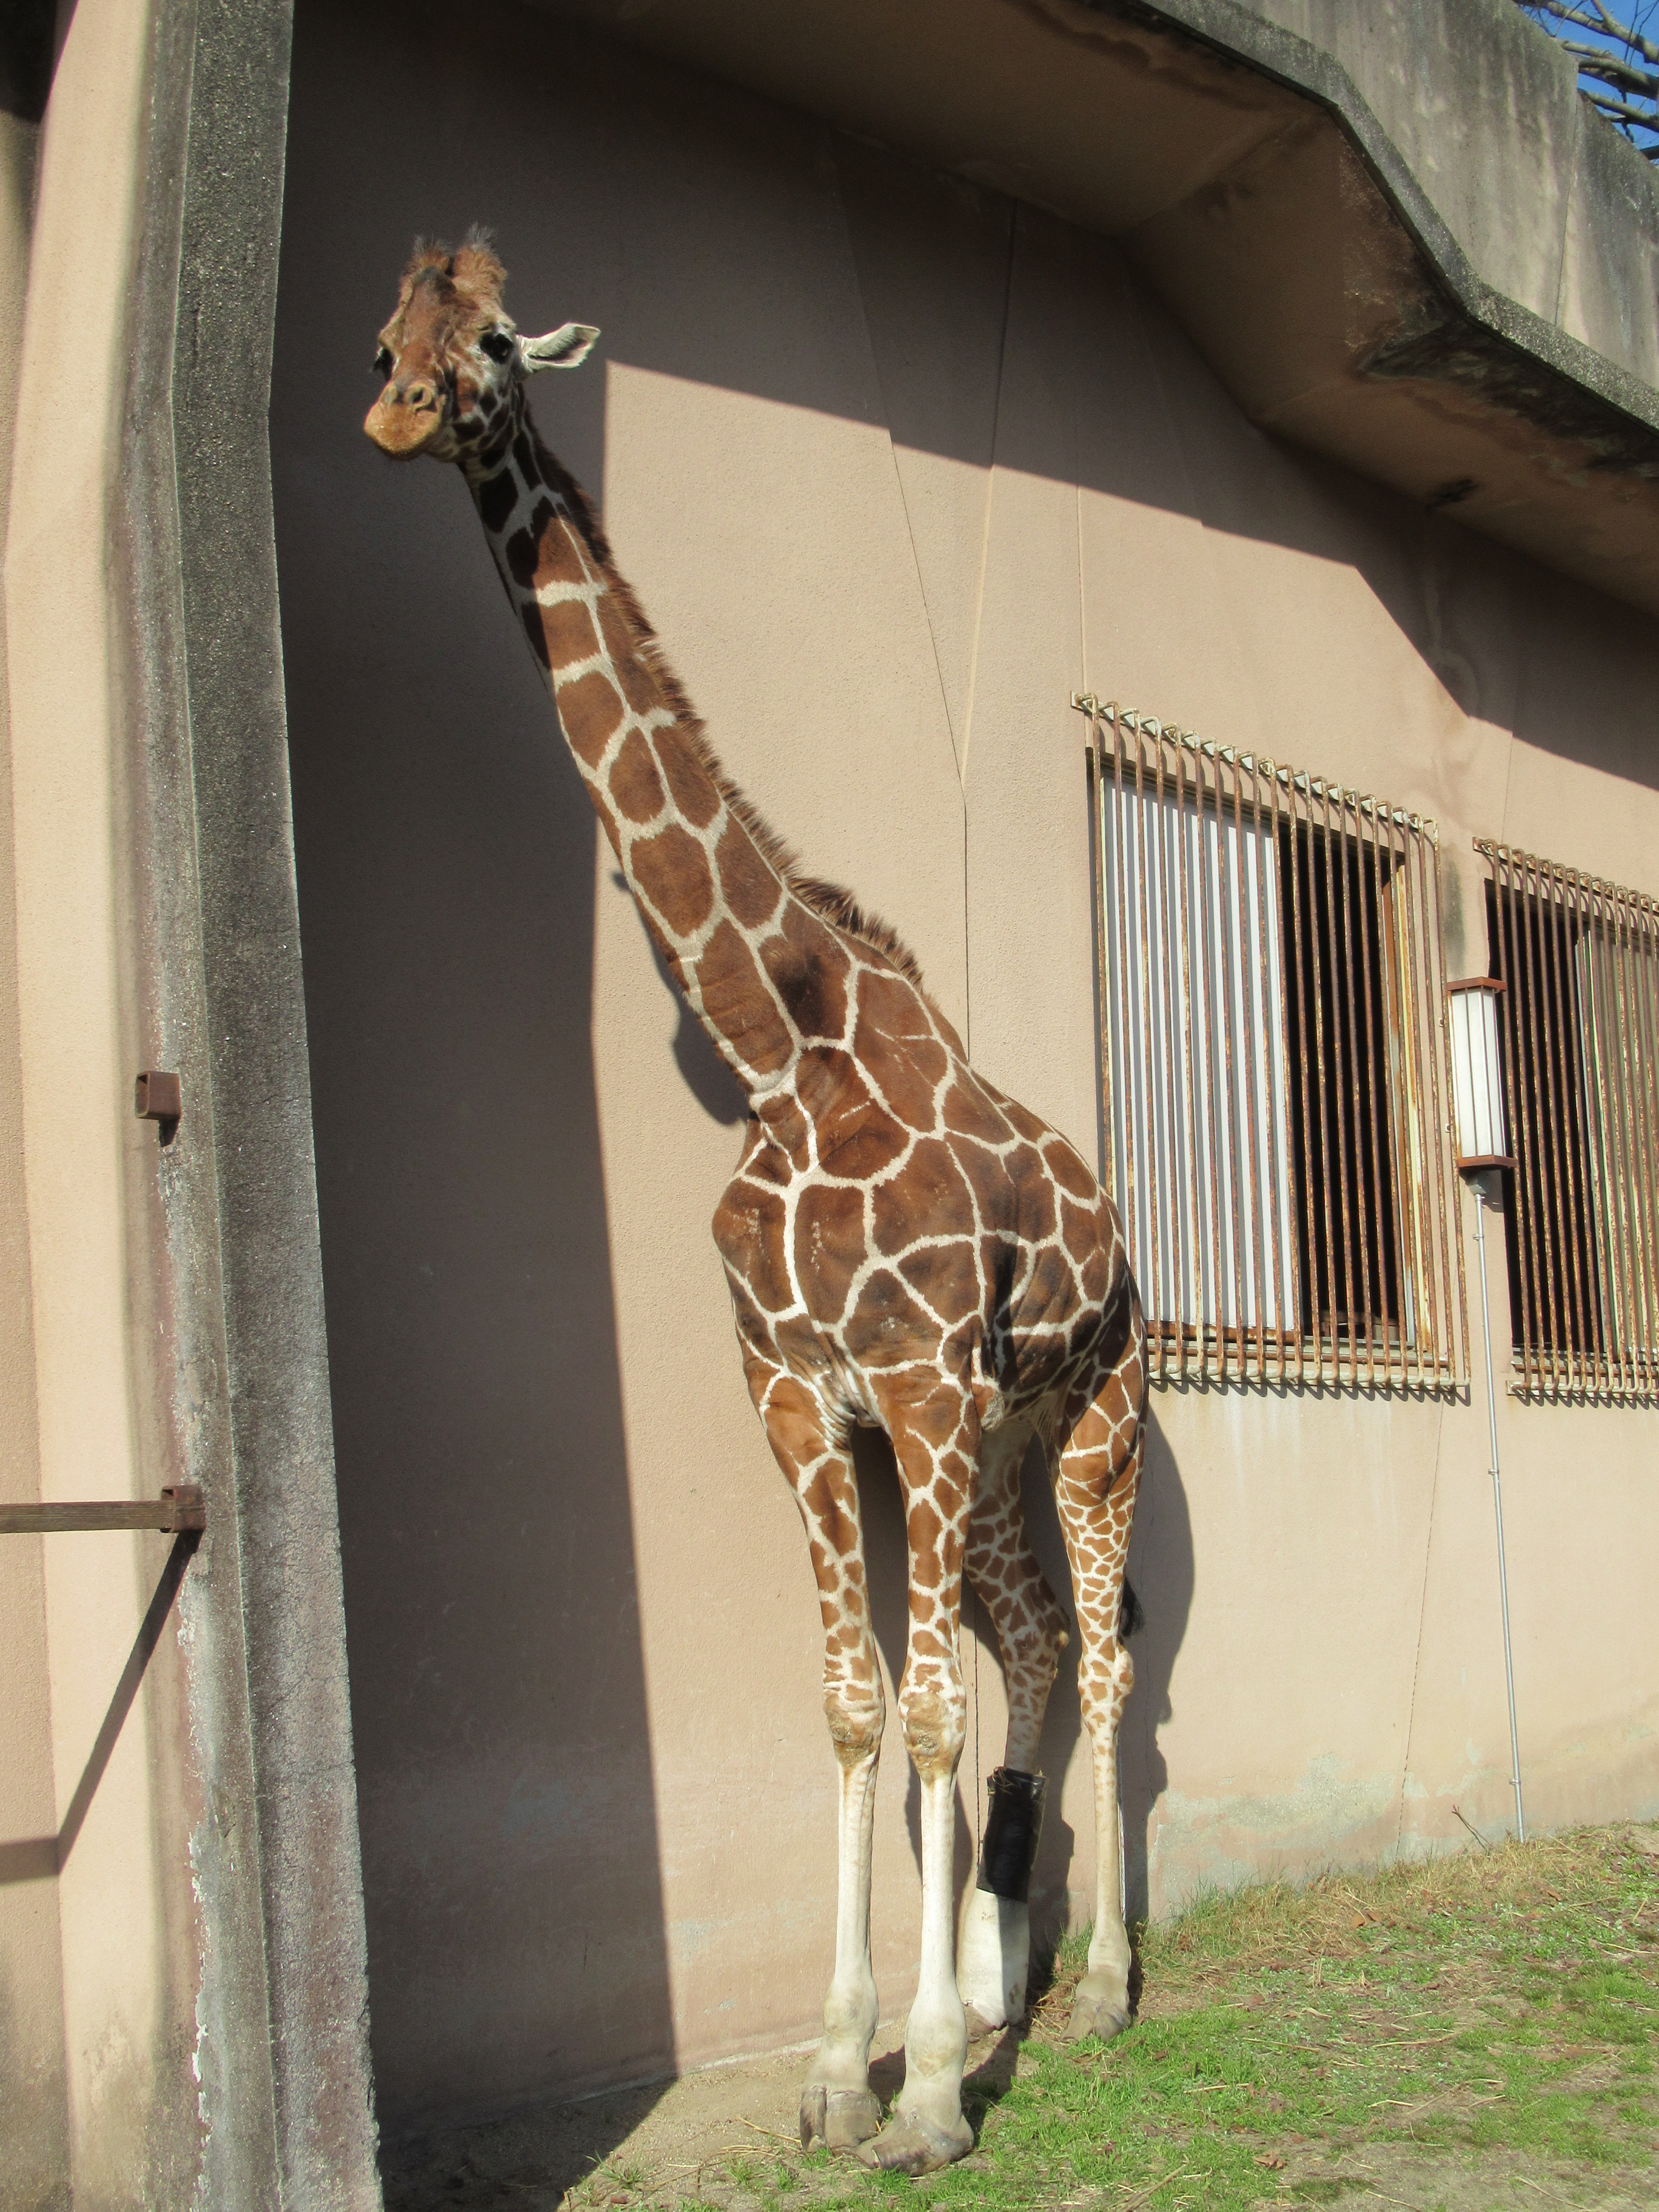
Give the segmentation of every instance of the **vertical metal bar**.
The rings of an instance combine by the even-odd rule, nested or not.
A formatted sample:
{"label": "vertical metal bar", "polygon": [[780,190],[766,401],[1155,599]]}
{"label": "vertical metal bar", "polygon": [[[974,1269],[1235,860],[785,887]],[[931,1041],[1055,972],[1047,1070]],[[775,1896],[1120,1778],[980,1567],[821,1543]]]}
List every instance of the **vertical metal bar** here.
{"label": "vertical metal bar", "polygon": [[1621,1257],[1625,1269],[1624,1295],[1620,1302],[1622,1385],[1628,1395],[1638,1389],[1635,1298],[1638,1270],[1635,1226],[1631,1218],[1631,1199],[1643,1170],[1635,1106],[1638,1081],[1632,1046],[1630,1012],[1631,986],[1627,944],[1632,921],[1626,903],[1615,892],[1611,902],[1616,919],[1613,937],[1616,980],[1618,1074],[1623,1095],[1619,1119],[1624,1151],[1623,1173],[1618,1185]]}
{"label": "vertical metal bar", "polygon": [[1390,1089],[1390,1139],[1394,1152],[1396,1233],[1403,1304],[1408,1285],[1411,1327],[1408,1337],[1402,1310],[1401,1336],[1402,1382],[1409,1382],[1414,1362],[1416,1388],[1424,1388],[1425,1310],[1418,1235],[1418,1199],[1410,1139],[1413,1097],[1410,1032],[1414,1018],[1404,913],[1409,886],[1403,817],[1398,810],[1389,809],[1387,815],[1389,906],[1389,933],[1390,982],[1395,1001],[1392,1042],[1398,1056],[1398,1079]]}
{"label": "vertical metal bar", "polygon": [[1560,1089],[1560,1140],[1565,1155],[1565,1182],[1563,1209],[1569,1233],[1574,1332],[1574,1372],[1579,1390],[1588,1386],[1589,1334],[1580,1259],[1585,1216],[1578,1193],[1577,1146],[1573,1140],[1575,1117],[1583,1111],[1571,1079],[1577,1026],[1573,1019],[1577,994],[1572,988],[1571,950],[1564,970],[1562,939],[1568,935],[1567,878],[1564,871],[1553,870],[1553,921],[1551,933],[1552,971],[1557,1015],[1556,1054]]}
{"label": "vertical metal bar", "polygon": [[1115,1092],[1111,1061],[1111,1013],[1110,935],[1108,919],[1107,796],[1099,730],[1099,708],[1091,713],[1086,751],[1096,848],[1096,964],[1098,984],[1097,1026],[1103,1126],[1103,1187],[1115,1206],[1118,1201],[1114,1119]]}
{"label": "vertical metal bar", "polygon": [[1117,939],[1121,985],[1119,1001],[1124,1064],[1125,1229],[1129,1243],[1132,1268],[1139,1286],[1142,1275],[1139,1243],[1139,1188],[1135,1174],[1134,1121],[1137,1106],[1137,1089],[1133,1076],[1127,903],[1124,878],[1127,858],[1122,774],[1123,730],[1119,710],[1114,703],[1109,709],[1113,720],[1114,781],[1114,866],[1118,918]]}
{"label": "vertical metal bar", "polygon": [[1540,1395],[1549,1395],[1554,1372],[1549,1365],[1548,1326],[1544,1301],[1547,1263],[1543,1241],[1545,1208],[1542,1167],[1538,1157],[1541,1144],[1541,1102],[1535,1080],[1535,1036],[1537,1012],[1529,988],[1528,967],[1532,914],[1522,872],[1516,864],[1518,857],[1511,851],[1506,854],[1506,866],[1516,891],[1515,909],[1516,921],[1516,961],[1519,988],[1526,993],[1527,1019],[1522,1031],[1528,1048],[1525,1066],[1525,1114],[1528,1142],[1527,1227],[1532,1295],[1531,1315],[1534,1333]]}
{"label": "vertical metal bar", "polygon": [[[1201,1209],[1194,1073],[1196,1044],[1191,984],[1189,908],[1184,793],[1186,744],[1177,731],[1176,745],[1177,782],[1176,811],[1177,838],[1177,877],[1180,914],[1182,1003],[1184,1015],[1182,1055],[1185,1082],[1187,1154],[1191,1234],[1189,1249],[1196,1355],[1200,1376],[1206,1367],[1203,1323]],[[1201,838],[1201,794],[1197,792],[1195,777],[1195,817]],[[1183,1373],[1186,1363],[1186,1340],[1183,1322],[1182,1362]]]}
{"label": "vertical metal bar", "polygon": [[[1248,1146],[1248,1247],[1256,1312],[1255,1366],[1258,1376],[1266,1374],[1262,1316],[1262,1261],[1259,1248],[1259,1173],[1257,1134],[1255,985],[1258,961],[1249,953],[1246,836],[1243,808],[1243,777],[1244,763],[1241,757],[1235,765],[1234,813],[1237,859],[1236,896],[1239,948],[1239,975],[1245,1066],[1246,1137]],[[1246,1346],[1244,1308],[1241,1303],[1239,1312],[1241,1372],[1244,1370]],[[1248,857],[1259,872],[1259,846]],[[1254,786],[1256,773],[1253,755],[1249,765]]]}
{"label": "vertical metal bar", "polygon": [[[1214,984],[1212,957],[1212,906],[1210,893],[1210,876],[1219,873],[1219,854],[1212,871],[1203,780],[1203,749],[1197,753],[1200,836],[1199,852],[1200,895],[1202,924],[1200,937],[1203,976],[1206,1152],[1209,1176],[1212,1273],[1218,1379],[1224,1381],[1226,1368],[1223,1316],[1221,1204],[1217,1157],[1218,1118],[1216,1109],[1218,1075],[1214,1024]],[[1215,812],[1218,842],[1220,821],[1219,773],[1212,747],[1211,752],[1215,785]],[[1221,911],[1218,883],[1212,911]]]}
{"label": "vertical metal bar", "polygon": [[[1301,1079],[1302,1082],[1306,1214],[1310,1279],[1309,1293],[1316,1379],[1322,1376],[1323,1349],[1320,1316],[1320,1286],[1316,1228],[1321,1192],[1315,1182],[1312,1164],[1313,1118],[1310,1109],[1309,996],[1304,980],[1304,933],[1300,914],[1300,836],[1292,837],[1297,865],[1293,880],[1293,902],[1295,908]],[[1308,860],[1308,963],[1312,974],[1315,1030],[1318,1031],[1320,998],[1317,953],[1317,904],[1314,871],[1314,833],[1311,779],[1304,779],[1307,799],[1305,824]],[[1320,1107],[1321,1155],[1323,1159],[1322,1101]],[[1291,795],[1294,810],[1296,786],[1293,782]],[[1334,1363],[1334,1340],[1333,1322],[1333,1366]],[[1329,1249],[1328,1231],[1327,1255],[1328,1267]]]}
{"label": "vertical metal bar", "polygon": [[[1523,1388],[1529,1396],[1543,1395],[1545,1384],[1541,1312],[1539,1297],[1537,1238],[1532,1163],[1534,1103],[1522,1051],[1522,935],[1527,926],[1526,910],[1508,848],[1498,848],[1497,862],[1501,876],[1500,904],[1501,914],[1500,945],[1505,962],[1505,1000],[1510,1011],[1510,1139],[1516,1160],[1515,1174],[1518,1274],[1522,1291]],[[1528,1004],[1525,1028],[1531,1028],[1532,1011]]]}
{"label": "vertical metal bar", "polygon": [[1559,1099],[1556,1075],[1555,1032],[1558,1025],[1551,985],[1548,933],[1558,926],[1551,872],[1536,860],[1530,862],[1538,892],[1540,997],[1544,1018],[1543,1044],[1544,1079],[1549,1105],[1552,1216],[1559,1254],[1559,1281],[1558,1292],[1555,1264],[1551,1268],[1552,1323],[1570,1392],[1573,1382],[1569,1284],[1568,1224],[1564,1200],[1564,1135],[1565,1103]]}
{"label": "vertical metal bar", "polygon": [[[1182,1222],[1179,1182],[1179,1150],[1175,1126],[1177,1097],[1176,1078],[1176,1054],[1185,1042],[1177,1036],[1169,911],[1170,896],[1167,844],[1170,817],[1164,785],[1165,726],[1155,723],[1156,763],[1154,838],[1158,854],[1158,969],[1162,983],[1165,1108],[1169,1133],[1168,1162],[1170,1188],[1168,1224],[1170,1254],[1171,1310],[1168,1318],[1175,1332],[1178,1371],[1185,1375],[1185,1337],[1181,1315]],[[1174,825],[1179,836],[1178,813]]]}
{"label": "vertical metal bar", "polygon": [[[1304,1146],[1304,1185],[1292,1227],[1292,1249],[1297,1279],[1297,1381],[1305,1383],[1305,1358],[1308,1334],[1312,1334],[1316,1378],[1320,1371],[1316,1249],[1314,1231],[1315,1193],[1312,1176],[1308,1095],[1307,1007],[1304,978],[1300,902],[1301,843],[1294,772],[1286,777],[1291,914],[1291,943],[1285,965],[1285,999],[1288,998],[1291,971],[1293,964],[1297,1010],[1297,1070],[1300,1085]],[[1300,1242],[1304,1227],[1309,1246],[1310,1279],[1308,1288],[1310,1328],[1304,1332],[1301,1316]],[[1287,1141],[1294,1142],[1287,1098]],[[1286,1022],[1286,1066],[1288,1084],[1291,1068]]]}
{"label": "vertical metal bar", "polygon": [[1231,924],[1237,906],[1237,858],[1230,869],[1227,854],[1225,812],[1221,793],[1220,767],[1224,762],[1232,772],[1236,793],[1237,774],[1235,756],[1224,747],[1218,758],[1218,867],[1227,908],[1222,921],[1220,952],[1224,981],[1224,1014],[1223,1032],[1230,1180],[1230,1211],[1235,1293],[1233,1310],[1237,1376],[1242,1384],[1246,1374],[1240,1180],[1237,1154],[1237,1094],[1234,1072],[1233,1035],[1237,994]]}
{"label": "vertical metal bar", "polygon": [[1609,1329],[1616,1307],[1608,1211],[1613,1188],[1607,1117],[1606,1055],[1603,1041],[1605,1018],[1604,931],[1594,880],[1581,876],[1577,880],[1588,1020],[1581,1028],[1580,1042],[1584,1067],[1585,1117],[1589,1136],[1593,1176],[1601,1201],[1599,1224],[1591,1212],[1591,1255],[1596,1292],[1595,1305],[1596,1389],[1609,1397],[1613,1390]]}
{"label": "vertical metal bar", "polygon": [[[1146,1179],[1154,1310],[1163,1318],[1164,1287],[1160,1265],[1157,1168],[1160,1145],[1158,1126],[1148,938],[1148,859],[1149,835],[1144,774],[1144,740],[1139,716],[1133,719],[1135,741],[1135,790],[1140,860],[1138,903],[1142,990],[1142,1026],[1145,1048],[1146,1090],[1148,1130]],[[1167,1337],[1159,1327],[1158,1374],[1161,1380],[1164,1375]]]}
{"label": "vertical metal bar", "polygon": [[1639,1227],[1647,1298],[1645,1337],[1638,1363],[1641,1389],[1650,1395],[1656,1384],[1656,1351],[1659,1345],[1659,945],[1656,945],[1653,909],[1646,902],[1633,902],[1633,925],[1637,936],[1637,1026],[1643,1079],[1639,1087],[1648,1139],[1647,1170],[1639,1189]]}
{"label": "vertical metal bar", "polygon": [[[1437,852],[1437,833],[1433,824],[1425,822],[1419,834],[1418,857],[1422,902],[1425,1000],[1428,1024],[1425,1048],[1430,1069],[1430,1143],[1434,1171],[1435,1216],[1445,1317],[1445,1350],[1440,1362],[1442,1385],[1455,1370],[1455,1347],[1452,1343],[1452,1299],[1447,1205],[1446,1161],[1452,1109],[1448,1065],[1445,1118],[1442,1115],[1439,1039],[1443,1036],[1444,1008],[1443,974],[1439,966],[1437,934],[1431,928],[1428,885],[1432,855]],[[1437,891],[1437,866],[1434,872]]]}
{"label": "vertical metal bar", "polygon": [[1517,1029],[1516,988],[1510,973],[1508,902],[1497,844],[1476,842],[1476,848],[1486,861],[1495,925],[1497,974],[1503,987],[1498,998],[1509,1152],[1514,1161],[1510,1187],[1514,1200],[1518,1277],[1522,1290],[1519,1315],[1510,1297],[1511,1366],[1518,1322],[1522,1364],[1522,1395],[1530,1396],[1530,1336],[1527,1313],[1524,1218],[1522,1197],[1522,1170],[1520,1133],[1516,1108]]}
{"label": "vertical metal bar", "polygon": [[[1353,1221],[1358,1246],[1361,1291],[1364,1317],[1368,1388],[1375,1389],[1376,1367],[1366,1213],[1363,1129],[1360,1097],[1360,1054],[1356,1009],[1347,817],[1351,804],[1358,823],[1358,793],[1339,793],[1339,853],[1342,887],[1344,972],[1350,1050],[1349,1087],[1351,1094],[1354,1151],[1354,1193]],[[1357,1373],[1358,1339],[1352,1343],[1352,1355]]]}
{"label": "vertical metal bar", "polygon": [[[1269,1219],[1266,1234],[1271,1241],[1279,1382],[1285,1381],[1285,1295],[1280,1226],[1283,1212],[1283,1168],[1276,1113],[1278,1092],[1273,1079],[1271,1014],[1267,1002],[1271,975],[1267,963],[1268,947],[1280,940],[1280,909],[1268,916],[1265,858],[1271,852],[1277,884],[1279,853],[1278,830],[1278,771],[1271,760],[1265,764],[1270,798],[1270,822],[1267,843],[1263,842],[1261,816],[1261,765],[1259,762],[1253,789],[1257,866],[1259,945],[1262,968],[1263,1016],[1263,1056],[1267,1070],[1265,1103],[1269,1179]],[[1284,1001],[1284,965],[1281,954],[1279,968],[1279,1012],[1281,1032],[1280,1073],[1288,1079],[1288,1053],[1283,1048]]]}
{"label": "vertical metal bar", "polygon": [[[1385,1387],[1389,1378],[1390,1365],[1381,1154],[1383,1140],[1382,1118],[1380,1102],[1377,1032],[1372,984],[1371,916],[1367,910],[1365,862],[1368,843],[1375,864],[1376,810],[1373,801],[1370,839],[1365,839],[1356,807],[1356,865],[1358,889],[1361,963],[1365,1029],[1365,1055],[1369,1082],[1371,1177],[1370,1196],[1375,1232],[1378,1276],[1376,1303],[1382,1347]],[[1375,1359],[1372,1354],[1370,1381],[1375,1388]],[[1380,903],[1373,911],[1380,927]]]}
{"label": "vertical metal bar", "polygon": [[[1336,915],[1329,782],[1322,786],[1327,897],[1327,950],[1330,964],[1334,1085],[1343,1267],[1342,1290],[1346,1306],[1350,1382],[1357,1385],[1357,1334],[1355,1326],[1352,1260],[1344,1109],[1341,994],[1337,971]],[[1331,1180],[1328,1161],[1327,1186]]]}
{"label": "vertical metal bar", "polygon": [[[1378,1146],[1386,1146],[1389,1188],[1392,1203],[1393,1246],[1395,1265],[1395,1322],[1401,1354],[1402,1386],[1408,1379],[1406,1286],[1407,1270],[1402,1237],[1401,1195],[1403,1191],[1396,1127],[1396,1103],[1389,1060],[1395,1037],[1394,994],[1390,986],[1389,920],[1385,918],[1382,860],[1383,836],[1389,839],[1390,878],[1393,872],[1392,824],[1387,807],[1374,806],[1371,854],[1374,908],[1380,969],[1378,986],[1383,1006],[1383,1048],[1378,1121]],[[1392,1347],[1385,1330],[1385,1380],[1391,1380]],[[1379,1209],[1379,1249],[1382,1230],[1382,1215]]]}
{"label": "vertical metal bar", "polygon": [[1540,962],[1534,953],[1534,933],[1540,935],[1543,925],[1536,876],[1528,855],[1517,855],[1528,891],[1526,945],[1527,989],[1530,1015],[1534,1095],[1538,1103],[1539,1188],[1543,1248],[1542,1280],[1549,1301],[1541,1318],[1547,1322],[1550,1394],[1558,1398],[1561,1391],[1560,1329],[1556,1304],[1551,1189],[1548,1180],[1553,1136],[1552,1105],[1539,1061],[1539,1039],[1545,1016],[1536,973]]}
{"label": "vertical metal bar", "polygon": [[[1437,828],[1434,854],[1435,935],[1438,962],[1441,1046],[1447,1073],[1447,1132],[1454,1158],[1455,1151],[1449,1016],[1445,971],[1445,946],[1439,865],[1438,836]],[[1457,1286],[1462,1379],[1467,1382],[1471,1372],[1462,1215],[1455,1170],[1449,1186],[1452,1218],[1457,1267]],[[1442,1176],[1444,1182],[1445,1164],[1443,1156]],[[1445,1200],[1443,1194],[1443,1227]]]}
{"label": "vertical metal bar", "polygon": [[1632,1037],[1632,1056],[1637,1067],[1636,1101],[1641,1132],[1641,1170],[1632,1187],[1632,1230],[1638,1254],[1641,1288],[1641,1342],[1634,1348],[1638,1387],[1644,1389],[1651,1386],[1652,1355],[1656,1335],[1656,1298],[1659,1298],[1659,1285],[1655,1281],[1653,1229],[1656,1181],[1659,1179],[1659,1126],[1654,1113],[1651,1011],[1651,995],[1646,983],[1651,965],[1640,903],[1633,898],[1629,901],[1631,945],[1631,1009],[1628,1021]]}
{"label": "vertical metal bar", "polygon": [[[1430,1090],[1424,1081],[1421,1013],[1419,996],[1424,973],[1418,950],[1418,891],[1409,872],[1413,852],[1420,863],[1420,823],[1416,817],[1401,824],[1401,842],[1406,852],[1404,911],[1413,1003],[1410,1035],[1415,1084],[1417,1150],[1413,1199],[1414,1224],[1420,1224],[1419,1244],[1422,1265],[1423,1304],[1426,1310],[1427,1334],[1437,1388],[1440,1365],[1440,1334],[1432,1231],[1427,1211],[1430,1188],[1428,1164]],[[1419,1328],[1419,1385],[1422,1380],[1422,1333]]]}
{"label": "vertical metal bar", "polygon": [[1618,1393],[1629,1395],[1637,1370],[1632,1346],[1632,1245],[1627,1225],[1628,1195],[1636,1176],[1629,1074],[1626,1062],[1627,1028],[1624,966],[1620,955],[1625,916],[1617,890],[1602,885],[1606,921],[1606,964],[1608,989],[1607,1058],[1613,1096],[1611,1118],[1615,1154],[1608,1188],[1609,1261],[1614,1281],[1613,1334]]}

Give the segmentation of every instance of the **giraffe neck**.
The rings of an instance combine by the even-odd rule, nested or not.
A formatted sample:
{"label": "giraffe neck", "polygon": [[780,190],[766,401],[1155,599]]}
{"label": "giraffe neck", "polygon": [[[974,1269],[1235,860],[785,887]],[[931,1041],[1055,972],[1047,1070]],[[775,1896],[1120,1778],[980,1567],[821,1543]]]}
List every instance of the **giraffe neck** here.
{"label": "giraffe neck", "polygon": [[804,1015],[810,1018],[819,970],[846,966],[830,930],[793,892],[781,866],[750,830],[742,804],[715,764],[694,712],[666,665],[580,489],[541,443],[520,404],[516,433],[492,452],[462,464],[504,583],[550,690],[564,738],[643,920],[686,1000],[754,1105],[786,1085],[799,1055]]}

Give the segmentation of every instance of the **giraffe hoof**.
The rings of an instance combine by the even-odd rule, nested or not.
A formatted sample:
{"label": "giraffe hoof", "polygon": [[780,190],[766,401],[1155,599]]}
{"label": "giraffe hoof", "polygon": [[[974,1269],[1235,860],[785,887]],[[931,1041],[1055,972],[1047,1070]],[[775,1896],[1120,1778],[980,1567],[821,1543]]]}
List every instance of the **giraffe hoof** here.
{"label": "giraffe hoof", "polygon": [[1066,2039],[1075,2041],[1093,2035],[1107,2042],[1123,2032],[1130,2023],[1127,1997],[1120,1996],[1103,1975],[1100,1978],[1087,1975],[1079,1988],[1071,2019],[1066,2032]]}
{"label": "giraffe hoof", "polygon": [[964,2157],[974,2147],[973,2133],[966,2120],[958,2117],[952,2127],[941,2127],[896,2111],[886,2127],[859,2150],[860,2161],[874,2169],[896,2172],[916,2177],[937,2171]]}
{"label": "giraffe hoof", "polygon": [[838,2088],[820,2083],[808,2085],[802,2094],[799,2112],[799,2135],[803,2148],[810,2148],[814,2140],[822,2141],[830,2151],[853,2149],[876,2134],[881,2124],[880,2106],[874,2094],[868,2089]]}

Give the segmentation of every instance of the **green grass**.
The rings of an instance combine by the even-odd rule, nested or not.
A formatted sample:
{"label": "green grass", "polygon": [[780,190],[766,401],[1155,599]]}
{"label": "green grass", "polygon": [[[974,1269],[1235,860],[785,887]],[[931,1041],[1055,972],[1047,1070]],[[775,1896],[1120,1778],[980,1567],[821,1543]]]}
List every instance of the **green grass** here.
{"label": "green grass", "polygon": [[1142,1982],[1137,2023],[1109,2046],[1061,2040],[1087,1937],[1067,1937],[1043,1972],[1029,2027],[971,2052],[963,2105],[979,2140],[963,2164],[921,2180],[868,2174],[850,2159],[773,2144],[675,2179],[607,2161],[565,2202],[678,2207],[678,2212],[867,2212],[890,2206],[1106,2212],[1237,2212],[1265,2205],[1408,2205],[1416,2212],[1482,2212],[1492,2204],[1589,2205],[1607,2196],[1659,2203],[1659,1834],[1620,1826],[1297,1886],[1276,1883],[1201,1899],[1175,1921],[1135,1930]]}
{"label": "green grass", "polygon": [[1144,1982],[1138,2023],[1109,2047],[1060,2039],[1085,1942],[1064,1942],[1024,2040],[973,2052],[964,2105],[980,2140],[963,2165],[922,2180],[872,2176],[822,2153],[728,2169],[721,2207],[990,2207],[1215,2208],[1370,2201],[1425,2206],[1540,2201],[1540,2175],[1558,2204],[1621,2184],[1659,2200],[1653,2154],[1659,2139],[1659,1861],[1618,1827],[1297,1887],[1277,1884],[1201,1899],[1175,1922],[1137,1931]]}

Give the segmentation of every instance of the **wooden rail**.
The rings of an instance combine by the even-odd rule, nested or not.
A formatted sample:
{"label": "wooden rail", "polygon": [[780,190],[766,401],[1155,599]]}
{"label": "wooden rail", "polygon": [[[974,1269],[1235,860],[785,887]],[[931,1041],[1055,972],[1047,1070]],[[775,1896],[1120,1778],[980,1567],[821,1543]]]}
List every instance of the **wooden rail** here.
{"label": "wooden rail", "polygon": [[170,1534],[199,1532],[205,1528],[204,1497],[199,1485],[180,1485],[163,1489],[155,1500],[50,1502],[33,1504],[0,1504],[0,1534],[154,1529]]}

